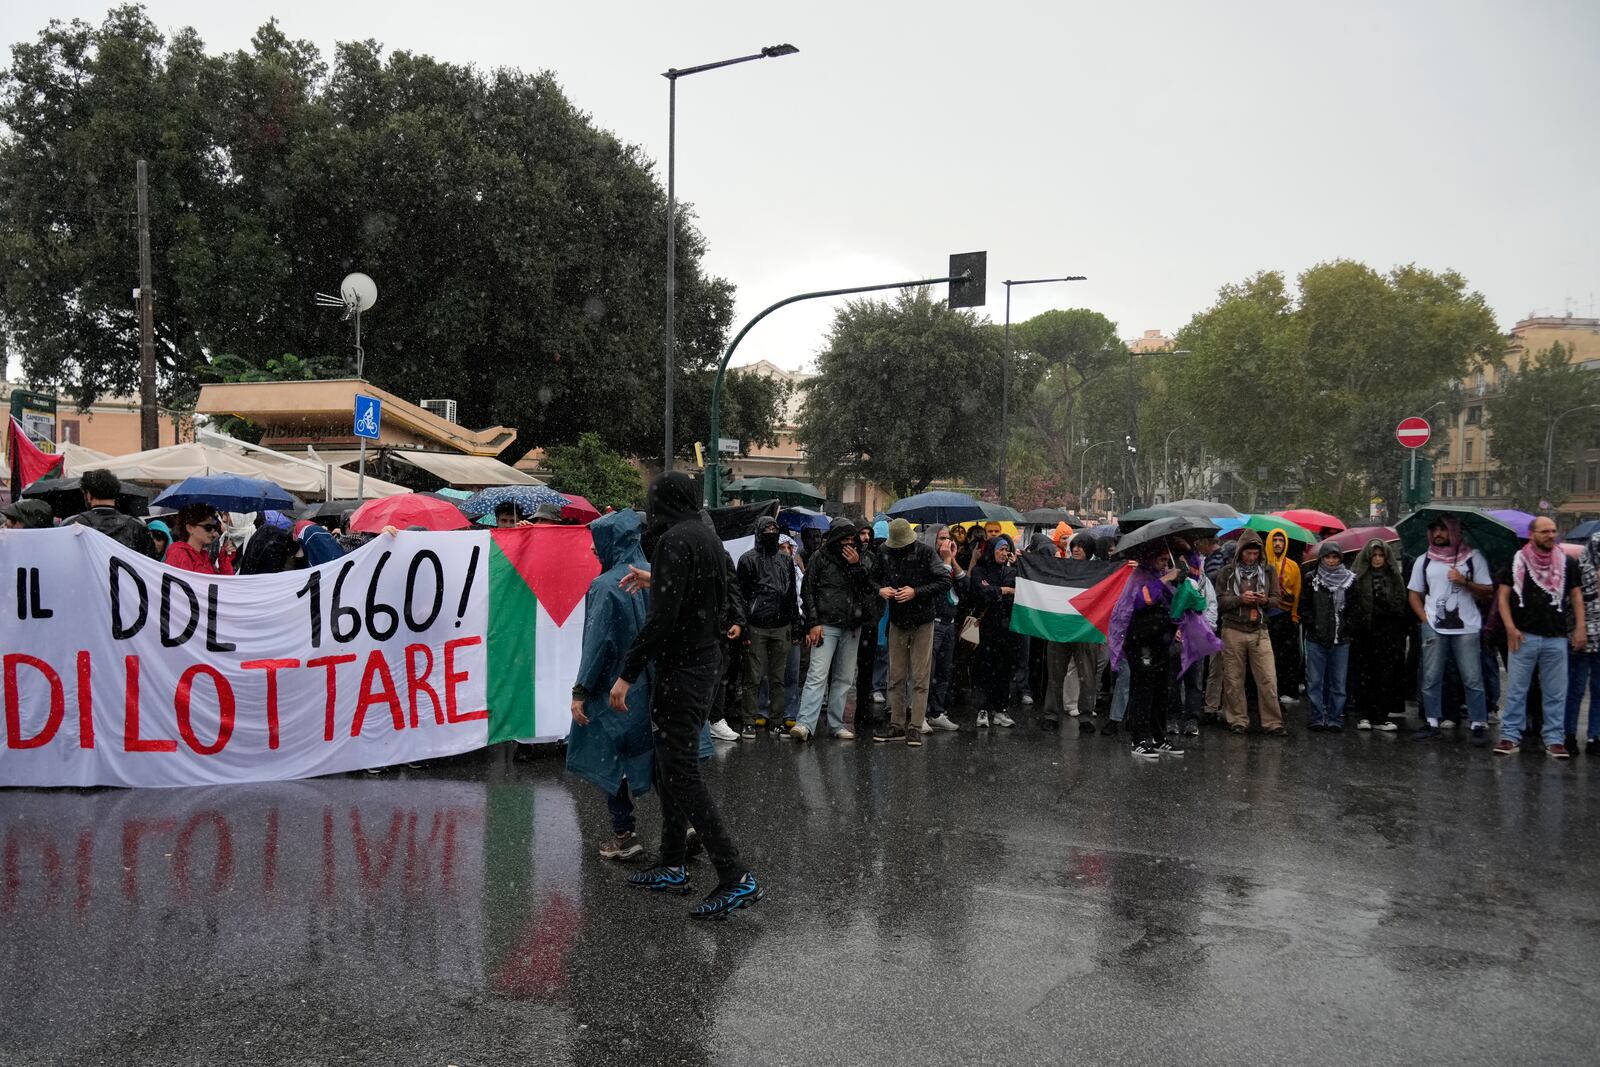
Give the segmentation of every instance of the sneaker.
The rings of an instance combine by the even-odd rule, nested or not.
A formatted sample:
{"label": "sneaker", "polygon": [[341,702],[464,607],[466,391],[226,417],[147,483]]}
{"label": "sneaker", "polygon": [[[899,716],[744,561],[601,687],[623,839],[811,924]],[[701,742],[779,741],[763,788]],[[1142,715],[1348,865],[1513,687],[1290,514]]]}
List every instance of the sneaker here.
{"label": "sneaker", "polygon": [[1073,707],[1066,710],[1067,717],[1076,718],[1080,716],[1080,712],[1077,707]]}
{"label": "sneaker", "polygon": [[1286,727],[1282,725],[1278,725],[1273,727],[1264,729],[1263,732],[1269,736],[1282,738],[1288,736],[1288,731]]}
{"label": "sneaker", "polygon": [[1198,722],[1190,721],[1183,726],[1182,735],[1192,737],[1200,735],[1200,728]]}
{"label": "sneaker", "polygon": [[1309,732],[1321,732],[1326,729],[1325,725],[1319,722],[1312,722],[1307,724],[1306,729]]}
{"label": "sneaker", "polygon": [[1247,725],[1242,723],[1234,723],[1229,725],[1229,729],[1231,733],[1241,735],[1247,733],[1248,729]]}
{"label": "sneaker", "polygon": [[1357,728],[1358,731],[1371,731],[1373,728],[1372,723],[1367,719],[1364,718],[1358,721]]}
{"label": "sneaker", "polygon": [[907,737],[906,729],[898,725],[891,724],[877,728],[873,734],[873,741],[878,742],[885,742],[903,740]]}
{"label": "sneaker", "polygon": [[1441,736],[1441,732],[1439,728],[1425,722],[1418,730],[1413,733],[1412,740],[1417,741],[1425,741],[1437,739]]}
{"label": "sneaker", "polygon": [[959,731],[960,727],[949,718],[947,714],[942,714],[926,720],[926,725],[931,726],[934,730],[954,732]]}
{"label": "sneaker", "polygon": [[1102,736],[1114,736],[1119,732],[1120,724],[1115,720],[1108,718],[1099,731]]}
{"label": "sneaker", "polygon": [[1519,750],[1519,745],[1511,740],[1502,738],[1495,745],[1492,751],[1496,755],[1509,755],[1516,754]]}
{"label": "sneaker", "polygon": [[1016,726],[1014,721],[1005,711],[999,711],[994,714],[993,719],[994,724],[1000,727],[1009,728]]}
{"label": "sneaker", "polygon": [[635,831],[616,833],[601,844],[599,851],[600,858],[612,860],[626,860],[638,855],[645,850]]}
{"label": "sneaker", "polygon": [[1477,747],[1482,747],[1488,744],[1489,737],[1486,725],[1482,724],[1473,724],[1471,728],[1471,744]]}
{"label": "sneaker", "polygon": [[848,728],[841,728],[833,733],[832,737],[837,740],[852,741],[856,739],[856,734]]}
{"label": "sneaker", "polygon": [[989,713],[985,710],[980,710],[977,715],[976,728],[983,729],[989,728],[990,724]]}
{"label": "sneaker", "polygon": [[1159,760],[1160,752],[1157,746],[1148,741],[1142,741],[1131,748],[1132,755],[1136,758],[1152,760]]}
{"label": "sneaker", "polygon": [[775,720],[771,720],[770,733],[775,736],[779,736],[786,735],[793,726],[787,726]]}
{"label": "sneaker", "polygon": [[1443,719],[1438,726],[1442,730],[1454,730],[1457,726],[1457,721],[1450,719]]}
{"label": "sneaker", "polygon": [[630,886],[655,892],[667,892],[683,895],[688,894],[691,890],[686,868],[682,866],[675,867],[657,866],[629,876],[627,882]]}
{"label": "sneaker", "polygon": [[932,732],[928,731],[921,732],[913,730],[906,734],[905,740],[907,747],[921,747],[923,744],[923,732]]}
{"label": "sneaker", "polygon": [[1021,695],[1021,704],[1024,706],[1032,706],[1034,702],[1031,694],[1025,693]]}
{"label": "sneaker", "polygon": [[1552,758],[1562,760],[1569,759],[1571,754],[1568,748],[1565,744],[1558,743],[1547,746],[1547,755]]}
{"label": "sneaker", "polygon": [[1053,715],[1048,715],[1041,717],[1039,724],[1042,730],[1059,730],[1060,726],[1059,718]]}
{"label": "sneaker", "polygon": [[788,731],[790,737],[795,740],[803,742],[809,740],[811,736],[811,731],[804,726],[797,724]]}
{"label": "sneaker", "polygon": [[745,723],[740,730],[740,737],[744,740],[752,740],[756,738],[757,734],[757,730],[754,723]]}
{"label": "sneaker", "polygon": [[1091,717],[1086,716],[1079,718],[1078,727],[1080,735],[1093,735],[1097,729]]}
{"label": "sneaker", "polygon": [[1490,710],[1487,717],[1487,720],[1490,725],[1498,725],[1501,721],[1499,712],[1497,710]]}
{"label": "sneaker", "polygon": [[872,695],[872,702],[875,704],[884,704],[886,701],[886,696],[883,692],[875,691]]}
{"label": "sneaker", "polygon": [[716,740],[727,741],[736,741],[740,740],[740,735],[729,727],[724,720],[720,719],[711,724],[710,729],[711,737]]}
{"label": "sneaker", "polygon": [[1295,707],[1300,703],[1299,699],[1293,696],[1280,695],[1279,700],[1280,705]]}
{"label": "sneaker", "polygon": [[1576,736],[1572,735],[1567,735],[1564,739],[1564,746],[1570,754],[1578,751],[1578,742]]}
{"label": "sneaker", "polygon": [[1181,757],[1185,755],[1185,750],[1175,745],[1168,741],[1164,741],[1155,746],[1160,754],[1164,756]]}
{"label": "sneaker", "polygon": [[1397,732],[1399,728],[1397,724],[1390,720],[1386,719],[1372,725],[1375,731],[1390,733]]}
{"label": "sneaker", "polygon": [[934,727],[926,720],[918,730],[912,732],[918,733],[922,735],[928,735],[934,733]]}
{"label": "sneaker", "polygon": [[1584,750],[1585,755],[1600,755],[1600,738],[1589,738],[1586,743]]}
{"label": "sneaker", "polygon": [[724,920],[734,911],[749,907],[763,899],[765,895],[752,872],[747,872],[736,882],[727,886],[720,886],[691,911],[691,917],[700,920]]}

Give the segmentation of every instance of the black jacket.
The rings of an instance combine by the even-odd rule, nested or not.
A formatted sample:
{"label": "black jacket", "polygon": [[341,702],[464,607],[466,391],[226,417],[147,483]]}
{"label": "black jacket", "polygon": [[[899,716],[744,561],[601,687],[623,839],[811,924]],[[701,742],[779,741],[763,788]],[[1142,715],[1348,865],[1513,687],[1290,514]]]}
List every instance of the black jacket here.
{"label": "black jacket", "polygon": [[917,595],[907,603],[888,601],[890,623],[901,629],[913,629],[935,621],[939,601],[946,599],[951,586],[950,574],[931,547],[921,542],[915,541],[901,549],[882,548],[880,555],[880,572],[877,577],[879,585],[897,589],[910,585]]}
{"label": "black jacket", "polygon": [[811,555],[802,588],[804,625],[808,627],[825,625],[853,629],[867,620],[877,591],[865,555],[855,564],[848,564],[840,553],[845,542],[854,543],[857,527],[847,520],[837,519],[831,526],[822,546]]}
{"label": "black jacket", "polygon": [[689,660],[714,648],[725,629],[724,621],[729,609],[731,562],[713,527],[702,517],[694,482],[686,473],[675,471],[660,476],[651,487],[649,504],[652,578],[650,607],[644,624],[627,653],[621,677],[630,683],[636,681],[647,663],[669,664]]}
{"label": "black jacket", "polygon": [[62,525],[83,525],[105,534],[135,552],[153,558],[158,558],[154,539],[145,524],[108,506],[99,506],[80,513],[66,520]]}
{"label": "black jacket", "polygon": [[763,532],[777,533],[778,524],[772,516],[761,516],[755,523],[756,546],[741,556],[737,566],[737,583],[750,626],[768,629],[794,625],[798,618],[795,569],[792,559],[776,547],[776,540],[770,550],[762,545]]}
{"label": "black jacket", "polygon": [[1335,592],[1316,581],[1319,565],[1313,564],[1305,569],[1306,576],[1303,582],[1300,599],[1300,612],[1303,631],[1306,640],[1324,646],[1344,644],[1350,641],[1358,615],[1357,594],[1354,581],[1345,590],[1343,610],[1335,612]]}

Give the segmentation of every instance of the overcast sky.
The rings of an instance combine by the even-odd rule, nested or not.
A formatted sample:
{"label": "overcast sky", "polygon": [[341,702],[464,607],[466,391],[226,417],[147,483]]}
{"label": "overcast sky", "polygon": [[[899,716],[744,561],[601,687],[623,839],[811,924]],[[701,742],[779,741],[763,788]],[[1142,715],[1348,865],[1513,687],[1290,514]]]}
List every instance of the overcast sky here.
{"label": "overcast sky", "polygon": [[[461,63],[550,70],[594,121],[666,163],[668,85],[659,73],[793,42],[800,54],[697,75],[679,82],[678,187],[707,237],[709,268],[738,286],[737,322],[793,292],[943,275],[949,252],[989,250],[989,316],[1004,317],[1003,279],[1084,273],[1087,283],[1016,288],[1013,321],[1056,307],[1093,307],[1117,322],[1123,337],[1178,329],[1226,283],[1267,268],[1294,273],[1327,258],[1356,257],[1381,270],[1401,262],[1459,270],[1488,298],[1504,328],[1531,312],[1600,315],[1600,4],[1584,0],[1297,3],[1261,2],[808,3],[563,3],[454,0],[450,3],[150,1],[148,10],[163,29],[193,24],[212,51],[239,49],[268,15],[330,53],[333,41],[363,38]],[[739,363],[765,357],[793,369],[818,350],[836,302],[788,307],[759,326],[741,348]],[[0,7],[0,42],[32,39],[50,17],[102,20],[108,2],[9,0]]]}

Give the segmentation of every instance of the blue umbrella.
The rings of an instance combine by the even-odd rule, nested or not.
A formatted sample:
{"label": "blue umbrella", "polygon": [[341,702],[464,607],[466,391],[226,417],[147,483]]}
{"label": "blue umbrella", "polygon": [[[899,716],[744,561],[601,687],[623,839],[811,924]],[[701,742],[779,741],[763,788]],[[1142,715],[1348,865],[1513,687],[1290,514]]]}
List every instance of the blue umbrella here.
{"label": "blue umbrella", "polygon": [[1595,533],[1600,531],[1600,519],[1582,523],[1570,530],[1565,540],[1570,543],[1584,543]]}
{"label": "blue umbrella", "polygon": [[267,480],[229,474],[191,476],[165,490],[152,502],[153,506],[177,509],[193,504],[208,505],[221,511],[242,512],[297,510],[305,506],[287,491]]}
{"label": "blue umbrella", "polygon": [[983,519],[987,517],[984,508],[971,497],[965,494],[951,491],[929,491],[898,500],[886,510],[889,517],[904,518],[913,523],[934,523],[949,524]]}
{"label": "blue umbrella", "polygon": [[780,511],[778,517],[779,524],[783,529],[794,531],[809,529],[827,530],[831,523],[830,518],[822,512],[802,507],[790,507]]}
{"label": "blue umbrella", "polygon": [[500,504],[508,502],[515,504],[520,512],[527,517],[533,515],[541,505],[549,504],[561,509],[571,503],[566,497],[545,486],[521,485],[507,485],[490,487],[476,492],[457,506],[469,517],[476,518],[494,511]]}

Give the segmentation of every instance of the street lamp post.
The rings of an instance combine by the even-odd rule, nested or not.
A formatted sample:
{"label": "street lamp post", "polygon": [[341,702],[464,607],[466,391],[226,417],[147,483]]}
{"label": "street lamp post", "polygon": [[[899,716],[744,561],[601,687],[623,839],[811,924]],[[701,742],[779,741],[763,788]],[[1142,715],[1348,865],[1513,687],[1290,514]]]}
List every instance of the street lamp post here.
{"label": "street lamp post", "polygon": [[[669,136],[667,174],[667,299],[664,361],[664,422],[663,471],[670,471],[673,466],[673,403],[675,336],[676,262],[675,205],[675,140],[676,84],[680,77],[760,59],[796,54],[799,50],[790,43],[764,47],[757,53],[682,69],[672,68],[662,74],[669,82]],[[714,440],[710,444],[714,451],[717,445]]]}
{"label": "street lamp post", "polygon": [[1591,403],[1570,408],[1557,414],[1551,422],[1547,430],[1546,441],[1546,463],[1544,484],[1545,496],[1548,500],[1551,489],[1554,432],[1558,423],[1567,415],[1581,411],[1593,409],[1600,409],[1600,403]]}
{"label": "street lamp post", "polygon": [[1087,445],[1080,451],[1079,463],[1077,467],[1080,478],[1079,508],[1083,506],[1083,498],[1087,491],[1087,485],[1083,480],[1084,469],[1083,465],[1086,460],[1087,455],[1093,448],[1116,443],[1114,439],[1102,441]]}
{"label": "street lamp post", "polygon": [[1081,281],[1086,280],[1086,276],[1065,276],[1059,277],[1014,280],[1008,279],[1003,282],[1006,288],[1004,339],[1006,354],[1002,377],[1002,413],[998,481],[998,493],[1000,501],[1004,504],[1006,497],[1007,459],[1009,428],[1009,391],[1011,366],[1014,356],[1010,340],[1011,308],[1011,286],[1021,285]]}

